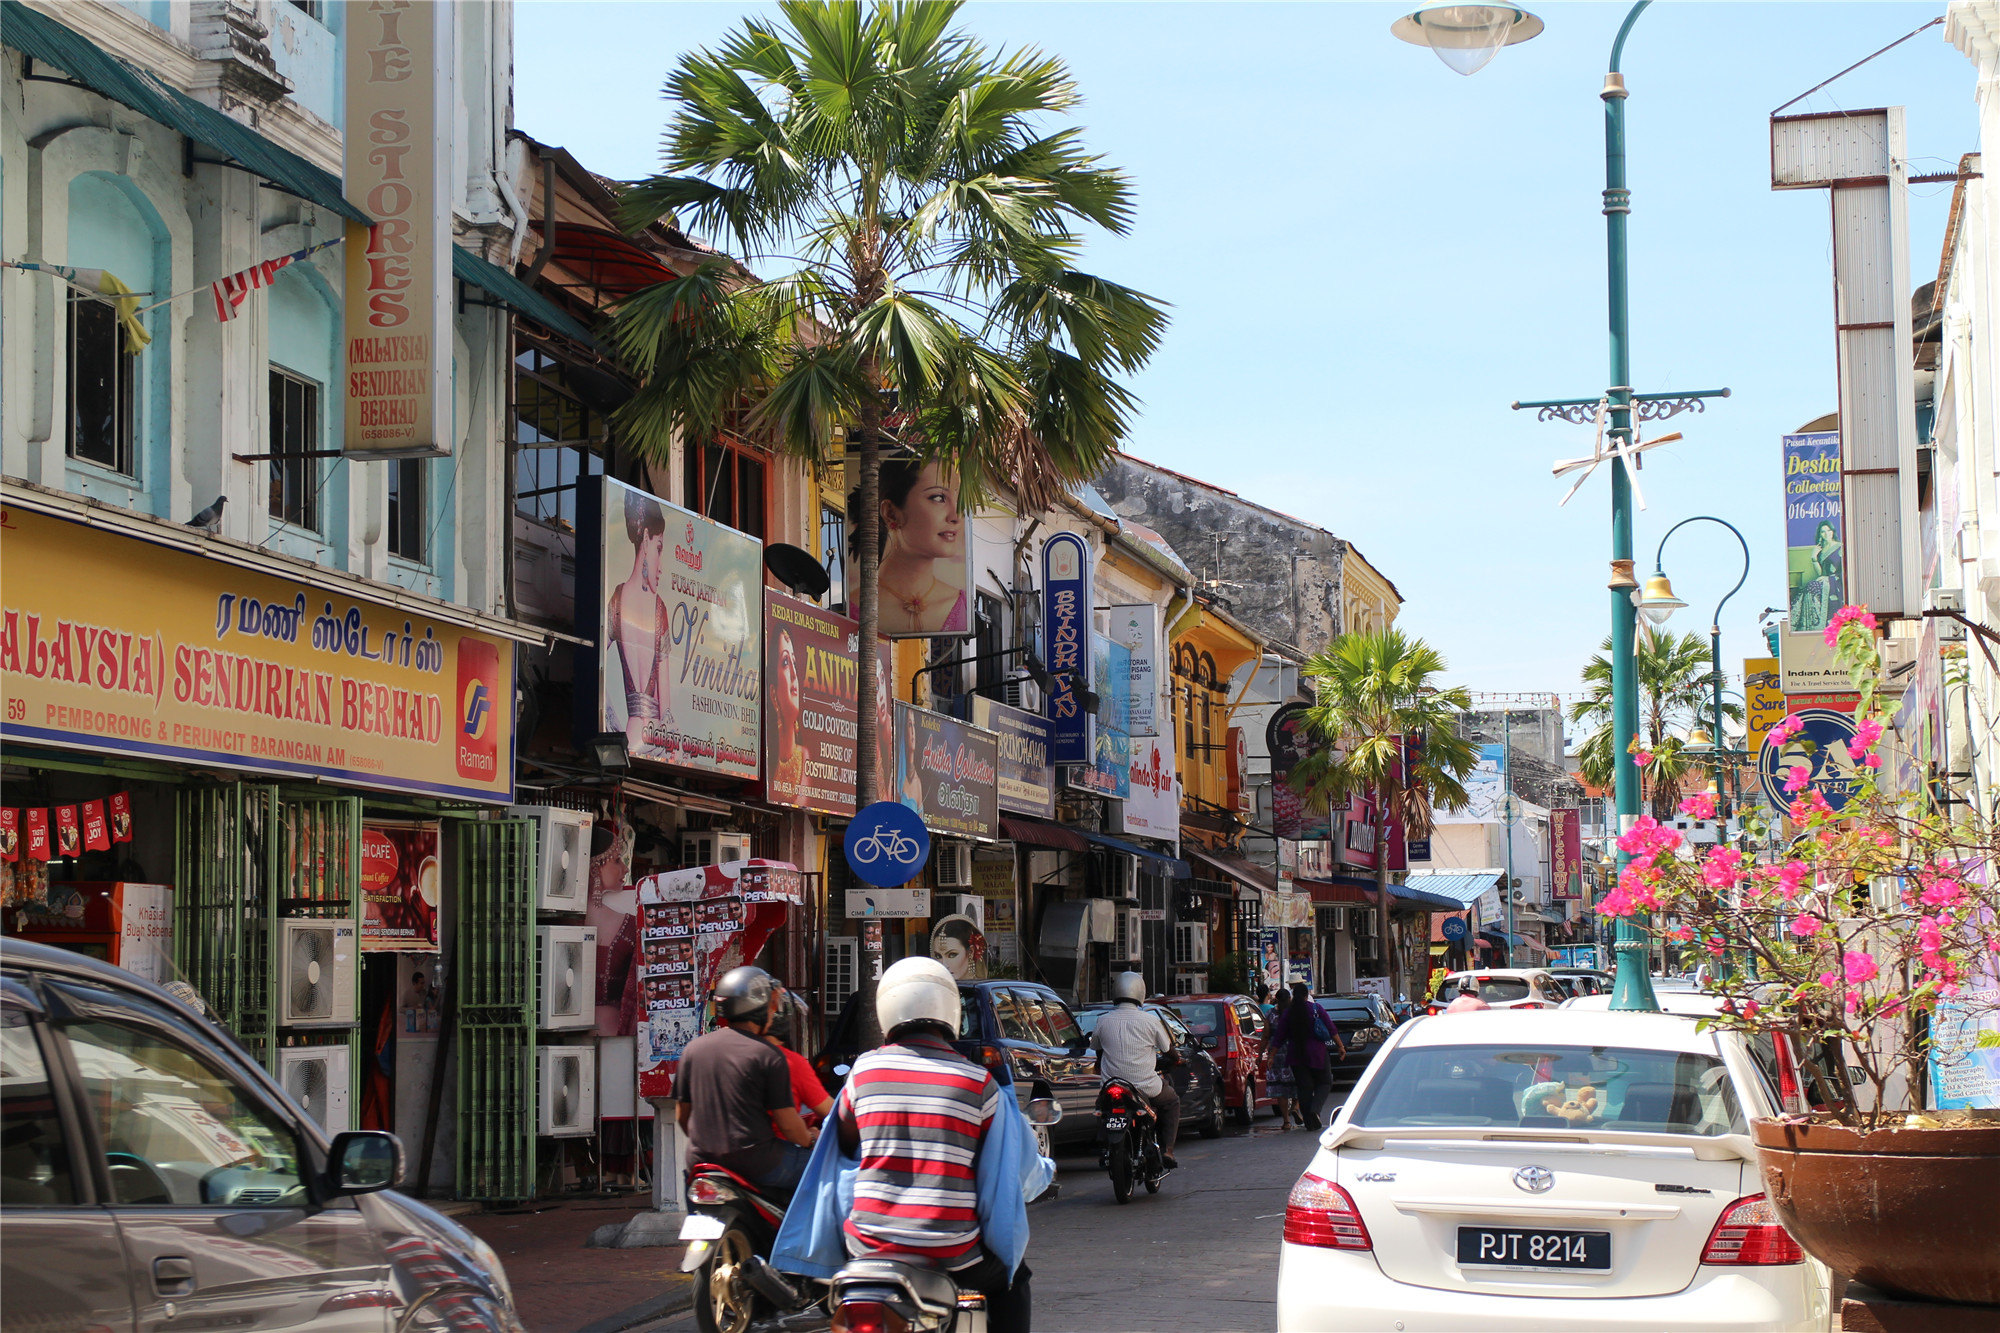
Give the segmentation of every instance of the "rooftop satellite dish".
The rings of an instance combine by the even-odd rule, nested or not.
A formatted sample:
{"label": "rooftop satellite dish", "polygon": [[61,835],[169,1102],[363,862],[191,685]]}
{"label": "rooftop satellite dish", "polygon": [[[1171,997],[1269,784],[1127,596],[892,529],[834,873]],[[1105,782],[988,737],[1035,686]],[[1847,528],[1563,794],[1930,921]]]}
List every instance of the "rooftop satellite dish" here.
{"label": "rooftop satellite dish", "polygon": [[804,595],[817,600],[828,592],[831,586],[830,575],[820,562],[804,549],[786,543],[772,543],[765,547],[764,562],[769,572],[796,595]]}

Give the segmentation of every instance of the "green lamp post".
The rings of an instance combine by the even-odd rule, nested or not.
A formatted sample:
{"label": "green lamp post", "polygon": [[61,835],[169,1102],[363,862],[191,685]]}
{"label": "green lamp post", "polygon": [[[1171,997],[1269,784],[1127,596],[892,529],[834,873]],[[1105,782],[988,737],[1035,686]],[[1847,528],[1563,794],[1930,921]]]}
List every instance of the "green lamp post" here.
{"label": "green lamp post", "polygon": [[[1619,65],[1627,36],[1651,0],[1638,0],[1627,14],[1613,44],[1601,96],[1605,106],[1605,185],[1602,210],[1607,224],[1607,285],[1610,383],[1602,395],[1586,399],[1516,402],[1515,409],[1536,408],[1540,419],[1590,424],[1603,410],[1614,446],[1633,446],[1635,420],[1663,420],[1685,410],[1703,410],[1705,398],[1727,396],[1727,389],[1686,393],[1635,394],[1630,371],[1627,234],[1630,200],[1626,177],[1624,116],[1627,91]],[[1639,817],[1641,804],[1640,778],[1630,749],[1638,728],[1635,581],[1633,576],[1632,483],[1623,451],[1611,457],[1612,541],[1611,578],[1614,790],[1621,833]],[[1430,47],[1449,67],[1464,75],[1483,67],[1502,47],[1532,38],[1544,28],[1540,19],[1512,5],[1431,3],[1392,24],[1392,34],[1405,41]],[[1621,917],[1616,928],[1613,1009],[1658,1011],[1659,1005],[1650,982],[1646,923]],[[1621,871],[1631,858],[1621,851],[1617,862]]]}
{"label": "green lamp post", "polygon": [[1720,651],[1720,618],[1725,605],[1747,582],[1751,562],[1747,542],[1739,530],[1725,520],[1711,516],[1694,516],[1675,524],[1662,538],[1657,551],[1655,573],[1647,581],[1637,609],[1655,627],[1663,626],[1675,611],[1687,605],[1674,595],[1671,583],[1664,571],[1663,557],[1667,540],[1683,527],[1698,522],[1716,523],[1726,528],[1738,541],[1743,553],[1743,573],[1717,606],[1711,627],[1711,648],[1712,738],[1708,751],[1718,794],[1722,792],[1721,781],[1723,762],[1733,753],[1726,748],[1722,700],[1724,676]]}

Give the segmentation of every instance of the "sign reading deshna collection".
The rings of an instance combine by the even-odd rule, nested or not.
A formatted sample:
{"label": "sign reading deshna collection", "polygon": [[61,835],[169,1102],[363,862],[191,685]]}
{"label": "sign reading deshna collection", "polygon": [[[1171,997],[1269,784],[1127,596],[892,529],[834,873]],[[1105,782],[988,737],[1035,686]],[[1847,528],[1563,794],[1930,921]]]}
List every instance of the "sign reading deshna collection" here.
{"label": "sign reading deshna collection", "polygon": [[318,588],[11,506],[0,512],[0,682],[6,696],[0,738],[329,780],[387,790],[505,803],[513,793],[514,646],[508,641],[426,621],[418,614],[327,593]]}

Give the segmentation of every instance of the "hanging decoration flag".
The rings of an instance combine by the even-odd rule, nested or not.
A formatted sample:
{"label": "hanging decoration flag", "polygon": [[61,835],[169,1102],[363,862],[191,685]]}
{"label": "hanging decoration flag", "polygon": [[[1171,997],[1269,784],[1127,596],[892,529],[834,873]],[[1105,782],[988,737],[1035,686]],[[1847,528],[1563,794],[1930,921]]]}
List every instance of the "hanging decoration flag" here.
{"label": "hanging decoration flag", "polygon": [[108,851],[112,845],[107,824],[105,802],[99,799],[81,804],[80,809],[84,849],[94,851]]}
{"label": "hanging decoration flag", "polygon": [[19,860],[19,819],[20,811],[16,808],[0,808],[0,861],[15,862]]}
{"label": "hanging decoration flag", "polygon": [[32,859],[45,862],[51,859],[49,811],[45,808],[32,808],[25,811],[26,835],[26,848],[28,856]]}
{"label": "hanging decoration flag", "polygon": [[123,350],[130,355],[137,355],[150,343],[151,337],[138,318],[142,311],[137,297],[151,293],[135,293],[120,279],[103,269],[73,267],[36,261],[7,261],[3,266],[54,276],[83,292],[112,304],[123,333]]}
{"label": "hanging decoration flag", "polygon": [[310,246],[292,253],[267,260],[217,280],[211,284],[218,321],[227,323],[239,312],[250,291],[269,287],[280,270],[319,251],[340,243],[345,236]]}
{"label": "hanging decoration flag", "polygon": [[130,843],[133,839],[130,792],[119,792],[111,795],[107,800],[110,830],[113,841],[117,843]]}
{"label": "hanging decoration flag", "polygon": [[80,823],[76,805],[68,805],[54,808],[56,857],[72,859],[81,854]]}

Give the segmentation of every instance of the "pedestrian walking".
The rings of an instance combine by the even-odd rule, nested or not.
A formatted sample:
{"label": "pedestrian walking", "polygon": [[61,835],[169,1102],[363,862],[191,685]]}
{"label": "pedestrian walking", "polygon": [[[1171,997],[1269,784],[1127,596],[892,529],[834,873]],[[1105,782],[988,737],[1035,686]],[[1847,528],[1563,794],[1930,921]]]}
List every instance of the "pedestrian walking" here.
{"label": "pedestrian walking", "polygon": [[1290,1064],[1288,1048],[1279,1046],[1276,1036],[1278,1019],[1287,1011],[1291,1001],[1291,994],[1282,988],[1273,992],[1271,1004],[1265,1010],[1268,1039],[1265,1048],[1267,1090],[1279,1114],[1281,1130],[1288,1130],[1295,1120],[1303,1127],[1304,1121],[1297,1104],[1297,1081]]}
{"label": "pedestrian walking", "polygon": [[1301,981],[1292,985],[1290,1002],[1273,1027],[1273,1045],[1280,1048],[1296,1081],[1301,1116],[1306,1127],[1317,1131],[1323,1127],[1320,1109],[1331,1086],[1328,1047],[1330,1042],[1345,1059],[1346,1050],[1337,1030],[1311,998],[1308,985]]}

